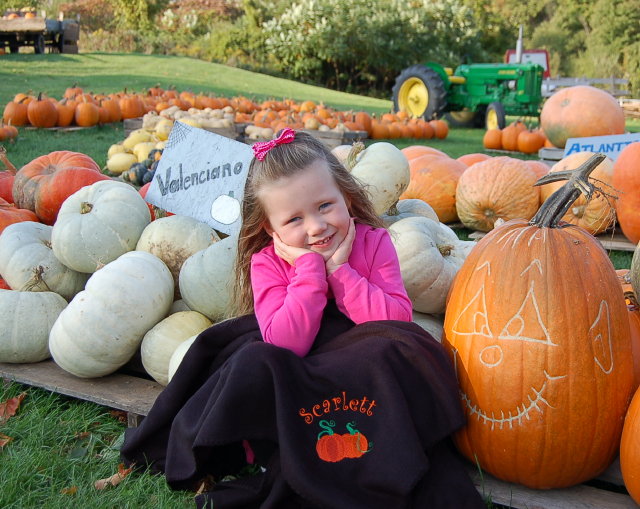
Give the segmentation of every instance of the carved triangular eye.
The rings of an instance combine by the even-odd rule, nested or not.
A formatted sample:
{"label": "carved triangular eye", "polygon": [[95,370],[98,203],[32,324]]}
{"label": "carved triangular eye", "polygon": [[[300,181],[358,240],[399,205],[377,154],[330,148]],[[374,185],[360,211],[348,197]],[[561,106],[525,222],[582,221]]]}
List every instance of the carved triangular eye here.
{"label": "carved triangular eye", "polygon": [[[480,335],[489,338],[494,338],[490,329],[488,319],[484,283],[474,296],[468,303],[456,319],[452,327],[454,333],[460,335]],[[470,328],[468,324],[472,324]]]}
{"label": "carved triangular eye", "polygon": [[613,369],[613,346],[611,342],[610,319],[609,307],[607,302],[603,300],[600,304],[598,315],[589,329],[589,337],[592,343],[594,354],[594,360],[597,365],[604,373],[609,374]]}
{"label": "carved triangular eye", "polygon": [[510,320],[506,323],[499,335],[498,339],[503,340],[533,342],[541,343],[553,346],[558,346],[552,342],[547,328],[543,321],[541,316],[538,302],[535,295],[534,286],[534,282],[531,281],[529,289],[520,307]]}

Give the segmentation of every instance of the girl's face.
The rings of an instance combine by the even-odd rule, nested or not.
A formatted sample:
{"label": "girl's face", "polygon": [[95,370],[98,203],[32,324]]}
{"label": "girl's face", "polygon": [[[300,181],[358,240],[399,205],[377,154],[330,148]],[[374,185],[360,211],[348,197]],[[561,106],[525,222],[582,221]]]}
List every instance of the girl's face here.
{"label": "girl's face", "polygon": [[283,242],[289,246],[307,249],[321,253],[337,247],[346,237],[350,223],[350,215],[347,204],[331,173],[327,161],[318,159],[293,176],[281,178],[262,187],[259,192],[259,198],[265,210],[267,218],[265,229],[271,237],[275,231]]}

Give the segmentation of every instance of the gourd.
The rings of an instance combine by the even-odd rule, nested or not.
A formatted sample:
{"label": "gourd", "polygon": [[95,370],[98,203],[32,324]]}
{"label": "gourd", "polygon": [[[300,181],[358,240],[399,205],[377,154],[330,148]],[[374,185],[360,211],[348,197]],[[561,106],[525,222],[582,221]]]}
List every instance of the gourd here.
{"label": "gourd", "polygon": [[212,322],[202,314],[194,311],[182,311],[168,316],[151,328],[144,336],[140,347],[142,364],[149,375],[162,385],[167,385],[169,381],[168,374],[170,360],[176,348],[186,340],[211,326]]}
{"label": "gourd", "polygon": [[623,421],[633,386],[633,364],[628,313],[617,276],[606,252],[593,236],[580,227],[562,227],[559,222],[581,190],[595,191],[586,177],[606,156],[597,154],[576,170],[564,174],[570,181],[546,201],[530,221],[519,219],[508,221],[482,238],[464,261],[451,288],[445,316],[443,343],[455,366],[467,425],[453,437],[462,454],[496,477],[536,489],[567,487],[593,478],[609,466],[617,453]]}
{"label": "gourd", "polygon": [[638,211],[640,207],[640,142],[636,142],[628,145],[621,151],[613,166],[613,173],[612,182],[613,188],[620,191],[618,198],[615,202],[615,207],[618,221],[623,233],[632,243],[637,244],[640,240],[640,215]]}
{"label": "gourd", "polygon": [[[597,192],[588,200],[585,196],[580,196],[565,213],[563,220],[582,227],[594,235],[601,233],[610,227],[615,221],[615,213],[614,198],[606,194],[617,194],[611,186],[613,178],[614,169],[613,162],[607,157],[599,164],[591,174],[589,178],[594,184],[600,186],[603,192]],[[571,154],[561,160],[552,166],[548,173],[561,172],[570,168],[575,168],[593,156],[593,152],[584,151]],[[540,199],[542,203],[558,189],[564,185],[560,182],[551,182],[540,187]]]}
{"label": "gourd", "polygon": [[106,164],[107,168],[110,172],[118,175],[129,169],[130,167],[138,161],[137,157],[134,154],[126,152],[114,152],[108,159]]}
{"label": "gourd", "polygon": [[55,151],[32,160],[16,172],[13,188],[13,198],[17,207],[34,211],[40,220],[45,223],[51,225],[56,221],[57,215],[62,204],[68,197],[83,187],[104,180],[109,180],[109,177],[101,173],[99,167],[91,157],[81,153],[69,151]]}
{"label": "gourd", "polygon": [[429,204],[422,200],[418,199],[400,199],[397,203],[388,210],[387,213],[382,215],[381,217],[387,229],[392,224],[407,217],[423,216],[435,221],[439,220],[437,215],[433,208]]}
{"label": "gourd", "polygon": [[199,334],[195,334],[182,342],[177,346],[173,352],[169,361],[168,372],[168,382],[170,382],[182,361],[188,350],[195,341]]}
{"label": "gourd", "polygon": [[51,243],[54,254],[63,264],[80,272],[92,273],[102,266],[114,260],[124,253],[134,249],[144,229],[150,222],[150,214],[146,203],[133,186],[120,182],[110,180],[99,182],[81,189],[72,195],[63,203],[52,231]]}
{"label": "gourd", "polygon": [[207,224],[187,216],[174,215],[155,220],[146,226],[137,242],[136,249],[149,252],[159,257],[167,266],[171,272],[175,283],[175,298],[180,299],[179,284],[179,276],[181,267],[186,259],[197,252],[207,248],[212,244],[220,240],[218,234]]}
{"label": "gourd", "polygon": [[51,248],[51,235],[52,227],[37,222],[28,221],[9,225],[0,236],[0,273],[12,289],[20,291],[55,292],[70,301],[83,288],[90,275],[75,271],[62,264],[55,256]]}
{"label": "gourd", "polygon": [[83,291],[77,294],[54,323],[49,336],[49,347],[54,361],[64,370],[76,376],[84,378],[100,377],[112,373],[128,362],[138,349],[145,333],[166,316],[173,299],[173,280],[169,271],[163,262],[152,254],[140,251],[132,251],[124,254],[91,275]]}
{"label": "gourd", "polygon": [[379,215],[387,211],[400,197],[409,184],[410,177],[408,161],[402,152],[393,145],[386,142],[376,142],[363,149],[364,145],[355,143],[346,166],[352,175],[364,184],[371,197],[375,212]]}
{"label": "gourd", "polygon": [[615,98],[606,91],[590,86],[579,86],[562,88],[546,100],[542,108],[540,118],[540,125],[549,141],[556,147],[564,148],[567,140],[573,138],[618,134],[623,134],[625,130],[625,119],[623,110]]}
{"label": "gourd", "polygon": [[537,182],[536,174],[521,160],[508,157],[495,157],[475,164],[467,169],[460,177],[456,190],[455,199],[458,217],[467,228],[478,231],[487,232],[493,229],[495,221],[500,218],[506,221],[514,218],[530,219],[535,213],[538,208],[540,198],[539,189],[533,185]]}
{"label": "gourd", "polygon": [[182,298],[191,310],[200,312],[216,323],[225,316],[230,299],[231,284],[234,276],[234,267],[237,250],[237,235],[231,235],[192,255],[184,262],[179,275],[179,285]]}
{"label": "gourd", "polygon": [[620,467],[625,486],[630,495],[637,504],[640,504],[640,390],[636,390],[625,417],[620,446]]}
{"label": "gourd", "polygon": [[424,313],[444,313],[446,297],[455,275],[466,257],[467,241],[460,241],[454,232],[447,226],[425,217],[408,217],[392,224],[389,228],[390,235],[398,256],[403,283],[412,302],[414,310]]}
{"label": "gourd", "polygon": [[49,332],[61,312],[67,306],[67,302],[58,294],[51,292],[28,292],[0,289],[0,313],[2,325],[0,329],[0,362],[15,363],[30,363],[39,362],[50,357],[48,342]]}

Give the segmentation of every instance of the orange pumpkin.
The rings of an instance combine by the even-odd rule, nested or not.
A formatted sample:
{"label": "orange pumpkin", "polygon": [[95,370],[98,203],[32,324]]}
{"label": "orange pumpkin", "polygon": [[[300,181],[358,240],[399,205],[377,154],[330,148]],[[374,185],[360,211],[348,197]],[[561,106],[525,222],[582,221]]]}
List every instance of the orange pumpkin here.
{"label": "orange pumpkin", "polygon": [[497,128],[492,129],[488,129],[485,133],[483,137],[483,145],[485,149],[502,150],[502,130]]}
{"label": "orange pumpkin", "polygon": [[518,134],[517,141],[517,150],[526,154],[537,154],[539,150],[543,147],[545,141],[544,137],[540,135],[538,131],[525,129]]}
{"label": "orange pumpkin", "polygon": [[504,128],[502,131],[501,137],[502,149],[510,151],[518,151],[518,146],[517,141],[521,130],[516,123],[512,123]]}
{"label": "orange pumpkin", "polygon": [[549,173],[550,167],[545,163],[541,161],[537,160],[524,160],[525,164],[532,170],[533,170],[537,177],[540,178]]}
{"label": "orange pumpkin", "polygon": [[347,458],[357,458],[362,456],[369,451],[369,446],[367,438],[358,430],[354,428],[355,422],[346,424],[349,434],[343,434],[342,438],[344,449],[344,456]]}
{"label": "orange pumpkin", "polygon": [[36,99],[30,102],[27,107],[27,116],[30,123],[35,127],[48,128],[55,126],[57,122],[57,117],[58,113],[54,104],[40,93]]}
{"label": "orange pumpkin", "polygon": [[567,140],[573,138],[619,134],[623,134],[625,130],[625,121],[624,112],[616,99],[606,91],[589,86],[580,85],[561,89],[547,99],[542,108],[540,118],[540,125],[549,141],[557,147],[564,148]]}
{"label": "orange pumpkin", "polygon": [[[588,201],[585,196],[580,196],[567,211],[564,217],[565,221],[582,227],[594,235],[603,232],[615,222],[615,199],[597,193]],[[590,181],[601,188],[606,192],[615,194],[615,190],[608,186],[612,186],[614,169],[613,162],[607,157],[591,174]],[[593,152],[578,152],[567,156],[550,168],[549,172],[553,173],[577,167],[592,156]],[[540,186],[540,198],[543,203],[554,192],[562,186],[562,182],[554,182]]]}
{"label": "orange pumpkin", "polygon": [[18,208],[14,205],[0,198],[0,234],[8,225],[25,221],[39,222],[37,216],[31,211]]}
{"label": "orange pumpkin", "polygon": [[64,200],[81,188],[101,180],[108,180],[109,177],[101,173],[98,165],[87,155],[80,153],[68,151],[56,151],[39,157],[26,164],[16,174],[13,189],[13,197],[17,207],[23,208],[33,211],[43,223],[52,225]]}
{"label": "orange pumpkin", "polygon": [[3,122],[16,126],[22,126],[28,123],[28,118],[27,114],[28,106],[26,101],[23,99],[18,102],[12,101],[8,102],[3,111]]}
{"label": "orange pumpkin", "polygon": [[422,169],[416,171],[411,178],[409,185],[399,199],[421,199],[430,205],[436,213],[440,222],[447,223],[456,221],[458,217],[456,206],[456,189],[462,174],[467,168],[463,163],[447,157],[434,156]]}
{"label": "orange pumpkin", "polygon": [[445,153],[439,150],[429,146],[423,145],[410,145],[400,150],[406,157],[410,161],[418,157],[429,154],[431,155],[436,154],[436,155],[448,157]]}
{"label": "orange pumpkin", "polygon": [[448,136],[449,128],[448,124],[443,120],[437,119],[429,121],[429,123],[434,131],[435,137],[439,139],[443,139]]}
{"label": "orange pumpkin", "polygon": [[628,145],[622,150],[614,164],[612,183],[613,187],[621,192],[618,196],[615,205],[618,221],[624,234],[632,243],[637,244],[640,240],[640,142],[636,142]]}
{"label": "orange pumpkin", "polygon": [[100,117],[100,112],[99,108],[96,104],[85,99],[76,106],[75,111],[75,122],[78,126],[85,127],[90,127],[98,124]]}
{"label": "orange pumpkin", "polygon": [[458,161],[463,163],[468,167],[474,164],[491,158],[488,154],[480,153],[472,153],[466,154],[461,156],[457,158]]}
{"label": "orange pumpkin", "polygon": [[55,103],[55,105],[57,112],[57,126],[63,127],[68,126],[73,122],[75,115],[76,103],[63,99]]}
{"label": "orange pumpkin", "polygon": [[431,153],[427,153],[421,156],[413,158],[409,160],[409,166],[411,179],[419,171],[428,168],[433,161],[441,159],[450,160],[452,159],[445,154],[442,154],[435,152]]}
{"label": "orange pumpkin", "polygon": [[475,164],[467,169],[460,178],[456,192],[456,203],[459,220],[467,227],[473,230],[486,232],[492,230],[497,219],[509,220],[518,218],[530,219],[535,213],[539,205],[539,189],[533,186],[537,180],[535,173],[521,160],[503,156],[489,159]]}
{"label": "orange pumpkin", "polygon": [[[606,252],[593,236],[580,227],[563,227],[559,225],[563,211],[580,191],[571,182],[542,206],[532,221],[512,220],[497,228],[481,239],[468,256],[457,274],[450,291],[446,311],[443,343],[455,366],[467,425],[453,437],[460,451],[475,464],[501,479],[539,489],[568,487],[593,478],[609,466],[617,453],[625,412],[632,392],[633,372],[628,313],[613,266]],[[595,159],[580,171],[584,185],[588,185],[586,176],[596,163]]]}
{"label": "orange pumpkin", "polygon": [[636,390],[625,417],[620,446],[620,467],[625,486],[633,500],[640,505],[640,390]]}
{"label": "orange pumpkin", "polygon": [[333,430],[334,422],[323,420],[319,422],[319,426],[324,430],[319,433],[316,445],[316,451],[320,459],[329,462],[338,462],[345,458],[345,449],[342,435],[335,434]]}

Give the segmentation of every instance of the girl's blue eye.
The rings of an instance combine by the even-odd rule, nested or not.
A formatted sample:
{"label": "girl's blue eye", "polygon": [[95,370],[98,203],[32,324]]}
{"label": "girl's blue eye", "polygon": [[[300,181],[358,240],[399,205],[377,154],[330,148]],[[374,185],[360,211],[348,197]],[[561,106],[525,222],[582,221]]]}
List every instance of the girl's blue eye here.
{"label": "girl's blue eye", "polygon": [[326,208],[330,206],[332,204],[328,202],[327,202],[325,203],[324,203],[320,205],[320,209]]}
{"label": "girl's blue eye", "polygon": [[290,219],[287,222],[287,224],[294,222],[300,219],[299,217],[294,217]]}

